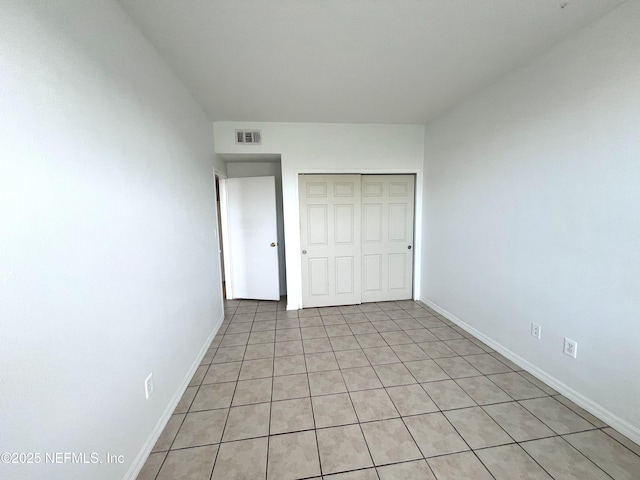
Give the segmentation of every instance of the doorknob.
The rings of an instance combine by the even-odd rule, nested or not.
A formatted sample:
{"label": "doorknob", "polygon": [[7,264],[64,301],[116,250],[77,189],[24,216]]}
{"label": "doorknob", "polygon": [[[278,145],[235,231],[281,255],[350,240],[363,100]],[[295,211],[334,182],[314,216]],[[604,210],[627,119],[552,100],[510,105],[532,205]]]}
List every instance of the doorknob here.
{"label": "doorknob", "polygon": [[412,247],[410,244],[408,247],[409,251]]}
{"label": "doorknob", "polygon": [[273,241],[270,245],[270,247],[276,247],[276,243],[274,242]]}
{"label": "doorknob", "polygon": [[302,254],[305,255],[306,255],[307,251],[306,250],[302,250]]}

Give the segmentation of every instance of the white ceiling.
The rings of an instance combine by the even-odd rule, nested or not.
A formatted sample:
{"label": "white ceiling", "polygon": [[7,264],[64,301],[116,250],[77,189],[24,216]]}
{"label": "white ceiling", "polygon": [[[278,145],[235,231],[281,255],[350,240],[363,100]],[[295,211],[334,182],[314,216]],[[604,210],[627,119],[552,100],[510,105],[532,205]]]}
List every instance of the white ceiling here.
{"label": "white ceiling", "polygon": [[564,38],[621,4],[623,0],[121,0],[124,8],[188,87],[213,120],[360,123],[428,123],[467,96],[530,60]]}

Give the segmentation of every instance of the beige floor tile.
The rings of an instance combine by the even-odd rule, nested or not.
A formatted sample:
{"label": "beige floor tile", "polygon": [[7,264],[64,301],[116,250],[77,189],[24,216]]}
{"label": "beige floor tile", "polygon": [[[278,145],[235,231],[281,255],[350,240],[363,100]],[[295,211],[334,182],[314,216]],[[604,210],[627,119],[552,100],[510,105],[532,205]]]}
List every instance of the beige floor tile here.
{"label": "beige floor tile", "polygon": [[347,389],[340,371],[336,370],[332,370],[330,371],[316,372],[308,374],[310,389],[312,396],[347,392]]}
{"label": "beige floor tile", "polygon": [[299,320],[297,327],[298,326],[302,328],[309,327],[320,327],[324,325],[322,320],[321,317],[306,317]]}
{"label": "beige floor tile", "polygon": [[386,389],[400,415],[404,416],[435,412],[439,409],[420,385],[412,385],[392,387]]}
{"label": "beige floor tile", "polygon": [[263,344],[256,344],[248,345],[245,352],[244,360],[248,360],[265,359],[274,357],[274,343],[265,343]]}
{"label": "beige floor tile", "polygon": [[212,364],[226,363],[238,361],[242,361],[245,353],[246,348],[243,344],[242,346],[226,347],[221,347],[217,349],[216,353],[213,358]]}
{"label": "beige floor tile", "polygon": [[232,405],[237,406],[260,403],[270,402],[272,398],[272,378],[259,378],[261,379],[245,380],[238,381],[233,400]]}
{"label": "beige floor tile", "polygon": [[177,406],[173,413],[187,413],[198,391],[199,387],[187,387]]}
{"label": "beige floor tile", "polygon": [[426,457],[449,454],[469,450],[468,446],[447,420],[443,414],[439,413],[431,413],[417,416],[404,417],[404,421],[425,458]]}
{"label": "beige floor tile", "polygon": [[401,361],[405,362],[421,360],[428,360],[429,358],[425,352],[416,344],[408,344],[406,345],[396,345],[391,347],[391,348]]}
{"label": "beige floor tile", "polygon": [[452,380],[446,380],[444,381],[425,383],[421,384],[427,393],[441,410],[445,410],[475,406],[477,404]]}
{"label": "beige floor tile", "polygon": [[219,443],[220,441],[227,417],[228,409],[220,409],[198,412],[188,413],[172,445],[172,449],[177,449]]}
{"label": "beige floor tile", "polygon": [[542,397],[533,399],[520,401],[519,403],[535,416],[558,434],[565,434],[594,429],[595,427],[578,415],[552,397]]}
{"label": "beige floor tile", "polygon": [[327,337],[327,334],[324,326],[320,326],[316,327],[305,327],[301,328],[302,339],[324,338]]}
{"label": "beige floor tile", "polygon": [[640,456],[640,446],[628,438],[617,431],[610,427],[608,427],[603,429],[603,433],[604,432],[616,440],[627,448],[635,453]]}
{"label": "beige floor tile", "polygon": [[459,378],[477,376],[482,374],[465,360],[461,357],[449,357],[445,358],[435,359],[435,362],[452,378]]}
{"label": "beige floor tile", "polygon": [[469,340],[465,339],[459,339],[457,340],[451,340],[445,341],[446,345],[460,355],[466,355],[481,354],[485,351],[473,343]]}
{"label": "beige floor tile", "polygon": [[166,425],[153,448],[152,452],[166,451],[169,450],[186,415],[184,414],[173,414],[169,419]]}
{"label": "beige floor tile", "polygon": [[414,341],[403,331],[393,331],[389,332],[385,332],[380,334],[390,346],[398,345],[413,344]]}
{"label": "beige floor tile", "polygon": [[576,433],[564,436],[563,438],[607,473],[616,480],[635,480],[640,479],[640,457],[630,451],[622,445],[601,431],[590,431],[588,432]]}
{"label": "beige floor tile", "polygon": [[222,408],[228,408],[231,404],[234,393],[236,382],[230,382],[226,383],[222,383],[202,385],[199,389],[191,406],[190,411],[208,410]]}
{"label": "beige floor tile", "polygon": [[486,412],[513,438],[518,442],[536,439],[554,435],[554,432],[547,427],[520,405],[516,402],[505,403],[492,405],[483,407]]}
{"label": "beige floor tile", "polygon": [[334,337],[351,336],[352,332],[348,325],[346,324],[334,325],[328,325],[325,327],[328,337],[332,338]]}
{"label": "beige floor tile", "polygon": [[370,323],[369,321],[364,314],[365,313],[360,312],[358,313],[353,313],[343,314],[344,319],[347,324],[352,325],[350,324],[363,323]]}
{"label": "beige floor tile", "polygon": [[305,397],[309,396],[310,394],[308,379],[306,374],[295,374],[297,375],[282,376],[273,378],[272,401]]}
{"label": "beige floor tile", "polygon": [[248,343],[249,345],[253,344],[272,343],[275,341],[275,331],[273,330],[268,331],[252,332],[250,335]]}
{"label": "beige floor tile", "polygon": [[233,362],[231,363],[227,363],[215,365],[211,365],[202,382],[204,384],[231,382],[237,382],[242,362]]}
{"label": "beige floor tile", "polygon": [[464,337],[450,327],[447,326],[434,328],[429,329],[438,339],[442,341],[460,339]]}
{"label": "beige floor tile", "polygon": [[493,480],[492,476],[472,452],[465,452],[456,454],[426,459],[438,480]]}
{"label": "beige floor tile", "polygon": [[383,347],[387,345],[383,338],[377,333],[372,333],[368,334],[356,334],[355,336],[362,349],[368,348]]}
{"label": "beige floor tile", "polygon": [[520,367],[516,364],[502,355],[496,352],[490,352],[490,355],[508,367],[513,371],[520,371],[523,369]]}
{"label": "beige floor tile", "polygon": [[347,336],[331,337],[330,336],[329,340],[333,349],[336,353],[340,351],[361,350],[360,346],[355,337],[350,332]]}
{"label": "beige floor tile", "polygon": [[205,446],[180,450],[176,450],[169,452],[163,465],[157,477],[157,480],[173,480],[177,479],[186,480],[209,480],[218,449],[218,445],[212,446]]}
{"label": "beige floor tile", "polygon": [[436,480],[425,460],[419,460],[379,467],[377,469],[380,480]]}
{"label": "beige floor tile", "polygon": [[198,386],[202,383],[206,373],[210,370],[210,367],[206,365],[202,366],[199,366],[196,370],[188,386]]}
{"label": "beige floor tile", "polygon": [[595,426],[599,428],[603,428],[608,426],[608,425],[567,398],[561,395],[558,395],[553,397],[561,403],[566,406],[589,422]]}
{"label": "beige floor tile", "polygon": [[396,363],[400,363],[400,360],[391,348],[387,346],[382,347],[366,348],[362,350],[371,364],[372,365],[378,365]]}
{"label": "beige floor tile", "polygon": [[547,394],[543,391],[515,372],[511,373],[497,374],[488,376],[488,378],[513,398],[516,400],[522,400],[526,399],[546,396]]}
{"label": "beige floor tile", "polygon": [[371,455],[376,466],[418,459],[422,458],[422,455],[401,419],[393,419],[381,421],[371,422],[362,424],[361,427]]}
{"label": "beige floor tile", "polygon": [[538,379],[527,371],[519,371],[518,374],[536,386],[549,395],[557,395],[558,392]]}
{"label": "beige floor tile", "polygon": [[370,390],[353,392],[349,393],[360,422],[364,422],[394,418],[399,416],[398,412],[385,389]]}
{"label": "beige floor tile", "polygon": [[151,453],[147,459],[140,472],[136,478],[136,480],[155,480],[158,473],[167,455],[167,452],[159,452],[155,453]]}
{"label": "beige floor tile", "polygon": [[359,367],[357,368],[343,369],[342,372],[343,377],[348,390],[349,391],[367,390],[369,389],[382,388],[382,384],[372,367]]}
{"label": "beige floor tile", "polygon": [[367,358],[362,349],[356,349],[358,350],[342,351],[336,351],[335,355],[340,368],[342,369],[369,366],[370,364]]}
{"label": "beige floor tile", "polygon": [[320,316],[319,309],[317,308],[305,308],[301,310],[298,310],[298,315],[300,318],[307,317]]}
{"label": "beige floor tile", "polygon": [[[276,330],[285,329],[301,328],[301,321],[297,318],[286,318],[277,320],[275,327]],[[311,318],[317,318],[316,316]]]}
{"label": "beige floor tile", "polygon": [[360,323],[351,323],[347,322],[353,334],[356,335],[375,334],[377,332],[374,326],[366,318],[363,314],[361,314],[365,320]]}
{"label": "beige floor tile", "polygon": [[310,431],[273,436],[269,438],[269,452],[268,457],[267,480],[292,480],[320,475],[320,467],[315,432]]}
{"label": "beige floor tile", "polygon": [[303,353],[302,340],[292,340],[294,341],[276,342],[275,345],[275,357],[287,356],[292,355],[302,355]]}
{"label": "beige floor tile", "polygon": [[405,362],[405,365],[419,383],[444,380],[448,380],[450,377],[436,364],[434,360],[427,359],[423,360]]}
{"label": "beige floor tile", "polygon": [[507,373],[511,371],[511,369],[487,353],[483,353],[481,354],[464,356],[463,358],[484,375],[502,373]]}
{"label": "beige floor tile", "polygon": [[333,352],[324,352],[322,353],[305,354],[306,368],[309,373],[314,372],[333,370],[338,370],[338,365]]}
{"label": "beige floor tile", "polygon": [[521,447],[555,479],[562,480],[610,480],[610,477],[589,460],[560,437],[549,438],[522,443]]}
{"label": "beige floor tile", "polygon": [[314,428],[314,420],[310,398],[295,399],[273,402],[271,406],[271,414],[270,435],[306,430]]}
{"label": "beige floor tile", "polygon": [[[264,479],[266,475],[267,459],[267,448],[268,442],[266,437],[246,440],[221,444],[211,478],[211,480],[229,480],[233,479],[242,480]],[[180,478],[176,476],[174,480]]]}
{"label": "beige floor tile", "polygon": [[454,427],[472,449],[484,448],[506,444],[513,443],[513,439],[479,407],[473,407],[465,409],[451,410],[443,413]]}
{"label": "beige floor tile", "polygon": [[225,334],[220,344],[220,347],[235,346],[246,345],[248,341],[249,337],[249,333],[241,333],[239,334]]}
{"label": "beige floor tile", "polygon": [[312,397],[312,402],[316,428],[320,428],[345,425],[350,424],[357,423],[358,420],[349,395],[345,392],[340,394]]}
{"label": "beige floor tile", "polygon": [[319,338],[315,339],[307,339],[303,340],[303,345],[304,353],[308,354],[313,353],[331,352],[332,348],[328,338]]}
{"label": "beige floor tile", "polygon": [[390,387],[402,385],[407,385],[417,383],[416,380],[409,370],[401,363],[393,363],[395,364],[378,365],[374,365],[374,369],[380,380],[385,387]]}
{"label": "beige floor tile", "polygon": [[479,377],[470,377],[457,379],[456,382],[474,401],[480,405],[485,405],[512,401],[512,398],[492,382],[486,376],[481,376]]}
{"label": "beige floor tile", "polygon": [[514,444],[495,447],[476,451],[477,455],[495,478],[497,480],[553,480],[520,446]]}
{"label": "beige floor tile", "polygon": [[317,430],[317,438],[321,464],[323,474],[328,474],[369,467],[374,466],[359,425],[349,425],[347,426],[334,427]]}
{"label": "beige floor tile", "polygon": [[225,333],[228,334],[246,333],[251,331],[252,327],[253,321],[249,321],[247,322],[232,322],[227,329]]}
{"label": "beige floor tile", "polygon": [[244,380],[271,377],[273,373],[274,358],[268,358],[270,359],[251,360],[242,362],[242,366],[240,372],[239,380]]}
{"label": "beige floor tile", "polygon": [[307,371],[304,355],[292,355],[288,356],[275,357],[274,361],[274,376],[290,375],[304,373]]}
{"label": "beige floor tile", "polygon": [[419,342],[418,345],[430,358],[435,359],[441,358],[454,357],[458,355],[447,346],[444,342],[440,341],[434,341],[430,342]]}
{"label": "beige floor tile", "polygon": [[299,340],[302,338],[300,328],[290,328],[288,329],[280,329],[276,331],[275,341],[278,342],[297,340]]}
{"label": "beige floor tile", "polygon": [[233,407],[230,409],[222,440],[226,442],[269,435],[270,403],[252,404],[251,405]]}

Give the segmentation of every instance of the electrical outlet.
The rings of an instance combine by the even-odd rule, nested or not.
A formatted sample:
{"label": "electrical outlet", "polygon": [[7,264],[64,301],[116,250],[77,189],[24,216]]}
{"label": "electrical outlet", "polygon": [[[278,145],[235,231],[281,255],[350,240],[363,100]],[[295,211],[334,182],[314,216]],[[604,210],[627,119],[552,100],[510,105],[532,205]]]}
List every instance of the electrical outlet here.
{"label": "electrical outlet", "polygon": [[151,373],[146,378],[144,382],[145,388],[145,393],[146,399],[149,399],[150,397],[153,393],[154,388],[153,379],[153,374]]}
{"label": "electrical outlet", "polygon": [[539,339],[541,338],[541,326],[535,323],[532,323],[531,326],[531,335]]}
{"label": "electrical outlet", "polygon": [[577,342],[565,337],[564,340],[564,353],[574,358],[576,358],[577,352]]}

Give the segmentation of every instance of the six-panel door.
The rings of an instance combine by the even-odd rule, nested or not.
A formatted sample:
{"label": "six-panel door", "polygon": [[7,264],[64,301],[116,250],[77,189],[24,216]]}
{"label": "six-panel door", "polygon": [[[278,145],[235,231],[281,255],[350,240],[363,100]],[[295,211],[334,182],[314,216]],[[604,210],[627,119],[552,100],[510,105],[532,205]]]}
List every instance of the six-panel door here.
{"label": "six-panel door", "polygon": [[329,175],[325,176],[309,175],[300,175],[299,183],[301,235],[302,285],[302,299],[304,307],[353,304],[360,303],[361,291],[361,226],[360,207],[361,196],[359,175]]}

